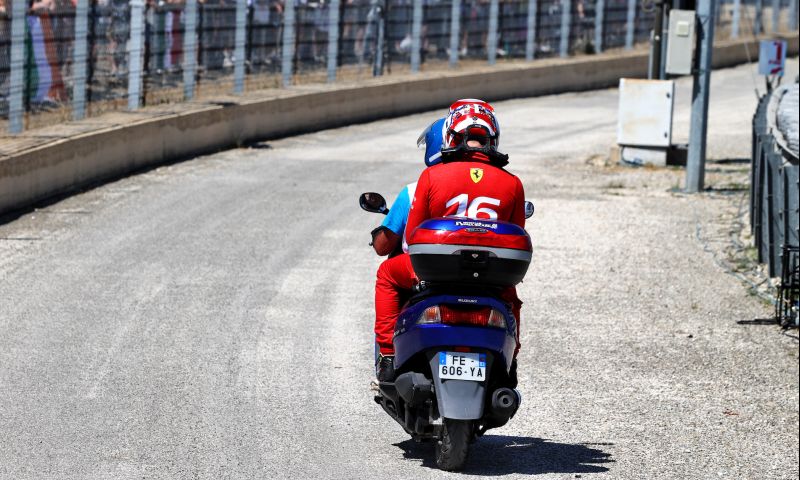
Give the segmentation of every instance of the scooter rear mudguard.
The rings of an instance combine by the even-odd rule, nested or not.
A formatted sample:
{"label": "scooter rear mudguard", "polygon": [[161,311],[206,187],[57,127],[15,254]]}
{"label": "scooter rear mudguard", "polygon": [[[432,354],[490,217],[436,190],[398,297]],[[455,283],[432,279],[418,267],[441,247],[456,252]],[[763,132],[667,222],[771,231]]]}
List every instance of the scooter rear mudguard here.
{"label": "scooter rear mudguard", "polygon": [[491,353],[487,353],[487,374],[486,379],[480,382],[466,380],[440,379],[438,352],[433,352],[430,364],[439,412],[441,417],[459,420],[470,420],[482,418],[484,414],[485,392],[493,357]]}

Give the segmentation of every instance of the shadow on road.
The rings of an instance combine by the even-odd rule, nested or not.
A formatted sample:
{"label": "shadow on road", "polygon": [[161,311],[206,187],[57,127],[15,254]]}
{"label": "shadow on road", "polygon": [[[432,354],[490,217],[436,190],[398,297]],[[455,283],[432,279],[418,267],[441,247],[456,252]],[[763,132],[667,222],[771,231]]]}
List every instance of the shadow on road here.
{"label": "shadow on road", "polygon": [[[497,435],[486,435],[471,446],[467,462],[461,474],[488,476],[514,474],[534,475],[548,473],[572,473],[576,474],[605,472],[609,470],[604,464],[613,463],[612,455],[592,446],[613,445],[609,443],[596,443],[568,444],[551,442],[545,439],[525,437]],[[404,450],[404,458],[422,460],[422,466],[436,468],[434,457],[434,448],[432,443],[417,444],[412,439],[394,445]]]}
{"label": "shadow on road", "polygon": [[779,325],[779,321],[775,318],[758,318],[750,320],[740,320],[736,321],[737,324],[742,325]]}

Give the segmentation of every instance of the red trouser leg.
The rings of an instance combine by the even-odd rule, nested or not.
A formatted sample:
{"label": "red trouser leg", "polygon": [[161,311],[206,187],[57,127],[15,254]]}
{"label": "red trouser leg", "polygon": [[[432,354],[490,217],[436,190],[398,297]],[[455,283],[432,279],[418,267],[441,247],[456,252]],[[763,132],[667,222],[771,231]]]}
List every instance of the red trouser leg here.
{"label": "red trouser leg", "polygon": [[515,359],[521,347],[520,340],[521,307],[523,303],[519,299],[515,287],[510,287],[503,290],[502,295],[503,300],[510,304],[512,309],[512,312],[516,320],[516,346],[514,354]]}
{"label": "red trouser leg", "polygon": [[401,309],[401,294],[403,290],[409,290],[413,287],[415,278],[409,255],[402,254],[382,262],[377,272],[375,295],[375,309],[376,313],[375,326],[376,341],[382,354],[387,355],[394,354],[392,339],[395,324]]}

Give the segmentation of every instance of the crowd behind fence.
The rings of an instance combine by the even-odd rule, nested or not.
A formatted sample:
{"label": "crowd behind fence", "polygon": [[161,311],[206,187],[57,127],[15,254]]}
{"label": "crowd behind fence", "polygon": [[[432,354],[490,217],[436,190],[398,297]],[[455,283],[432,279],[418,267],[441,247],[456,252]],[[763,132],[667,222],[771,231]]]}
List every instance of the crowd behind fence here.
{"label": "crowd behind fence", "polygon": [[769,277],[781,277],[779,300],[776,306],[776,315],[783,323],[797,326],[800,296],[800,225],[800,167],[798,160],[798,83],[771,91],[761,99],[753,119],[751,168],[750,213],[751,228],[758,254],[758,261],[767,264]]}
{"label": "crowd behind fence", "polygon": [[[485,61],[491,64],[503,59],[533,59],[596,53],[615,48],[629,49],[650,39],[655,14],[653,1],[619,0],[129,0],[0,0],[0,119],[12,134],[33,127],[115,110],[136,109],[144,105],[190,100],[200,93],[241,93],[249,89],[285,86],[302,81],[324,81],[404,71],[416,72],[433,64],[456,66],[461,62]],[[719,38],[797,29],[797,0],[720,0],[717,18]]]}

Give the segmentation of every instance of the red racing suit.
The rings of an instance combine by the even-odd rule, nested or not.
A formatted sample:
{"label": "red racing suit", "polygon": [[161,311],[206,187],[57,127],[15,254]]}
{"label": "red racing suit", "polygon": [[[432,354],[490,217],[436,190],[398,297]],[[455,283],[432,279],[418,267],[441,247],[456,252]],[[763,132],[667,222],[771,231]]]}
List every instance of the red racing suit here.
{"label": "red racing suit", "polygon": [[[406,239],[423,220],[436,217],[461,216],[479,219],[489,219],[513,222],[523,228],[525,223],[524,192],[521,181],[514,175],[489,163],[487,156],[477,152],[467,152],[462,160],[439,164],[424,170],[419,178],[406,227]],[[416,281],[408,253],[404,253],[383,262],[377,272],[375,296],[376,315],[375,326],[376,340],[382,354],[388,355],[394,354],[392,340],[395,323],[400,312],[403,292],[411,289]],[[514,288],[508,288],[502,297],[511,304],[517,321],[517,351],[519,348],[519,333],[520,303]]]}

